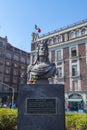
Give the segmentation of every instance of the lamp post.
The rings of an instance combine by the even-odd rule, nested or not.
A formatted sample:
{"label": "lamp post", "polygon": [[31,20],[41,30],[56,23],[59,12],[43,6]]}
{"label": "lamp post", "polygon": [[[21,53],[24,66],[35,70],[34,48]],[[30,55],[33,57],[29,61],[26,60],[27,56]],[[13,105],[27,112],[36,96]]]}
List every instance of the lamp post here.
{"label": "lamp post", "polygon": [[12,107],[14,103],[14,88],[13,88],[6,84],[2,82],[0,82],[0,84],[7,86],[7,87],[12,89]]}

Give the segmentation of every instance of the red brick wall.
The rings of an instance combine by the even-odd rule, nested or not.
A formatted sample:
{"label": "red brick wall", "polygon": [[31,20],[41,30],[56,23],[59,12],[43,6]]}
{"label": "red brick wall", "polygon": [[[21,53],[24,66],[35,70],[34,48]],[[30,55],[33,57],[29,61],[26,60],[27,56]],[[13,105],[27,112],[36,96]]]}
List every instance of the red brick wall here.
{"label": "red brick wall", "polygon": [[80,57],[80,67],[81,81],[81,89],[83,90],[87,90],[87,70],[86,57],[86,48],[85,44],[80,44],[78,47],[78,49]]}
{"label": "red brick wall", "polygon": [[55,50],[51,51],[51,61],[54,62],[55,62]]}
{"label": "red brick wall", "polygon": [[65,48],[64,50],[63,48],[63,52],[64,64],[64,74],[65,78],[64,79],[65,87],[65,91],[69,91],[70,86],[69,75],[69,48]]}

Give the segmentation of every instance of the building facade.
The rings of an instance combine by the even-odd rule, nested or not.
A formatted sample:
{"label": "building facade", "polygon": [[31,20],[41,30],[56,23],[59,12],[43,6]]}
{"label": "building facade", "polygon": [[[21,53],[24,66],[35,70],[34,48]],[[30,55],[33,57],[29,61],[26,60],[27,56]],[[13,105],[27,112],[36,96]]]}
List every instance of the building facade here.
{"label": "building facade", "polygon": [[37,33],[32,33],[31,53],[31,57],[30,62],[33,62],[35,58],[36,52],[35,52],[37,45],[38,44],[47,39],[48,39],[49,53],[49,58],[51,62],[55,62],[57,70],[56,77],[55,75],[54,79],[55,80],[51,79],[52,82],[57,83],[64,83],[65,91],[65,106],[67,106],[67,104],[70,104],[72,110],[76,110],[82,109],[86,110],[87,108],[87,20],[83,20],[83,21],[78,22],[63,28],[61,28],[52,32],[49,32],[49,33],[42,36],[39,36]]}
{"label": "building facade", "polygon": [[16,93],[20,85],[21,84],[25,84],[27,81],[27,67],[30,62],[30,53],[24,51],[17,48],[13,46],[9,43],[8,42],[7,37],[4,38],[0,37],[0,93],[2,93],[4,95],[3,93],[7,91],[9,92],[10,90],[12,91],[11,87],[12,88],[14,89],[14,93]]}

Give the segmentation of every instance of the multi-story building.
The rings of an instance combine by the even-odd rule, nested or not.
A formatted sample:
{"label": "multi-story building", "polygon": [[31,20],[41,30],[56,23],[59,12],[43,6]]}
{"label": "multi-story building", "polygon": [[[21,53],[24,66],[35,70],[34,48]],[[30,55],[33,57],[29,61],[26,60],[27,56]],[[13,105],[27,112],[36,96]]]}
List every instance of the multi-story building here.
{"label": "multi-story building", "polygon": [[27,81],[27,75],[26,70],[27,72],[27,67],[30,61],[30,53],[24,51],[17,48],[13,46],[9,43],[8,42],[7,37],[4,38],[0,37],[0,94],[1,92],[4,96],[5,89],[6,91],[9,90],[13,90],[10,88],[13,88],[15,93],[16,93],[20,85],[21,84],[25,84]]}
{"label": "multi-story building", "polygon": [[54,82],[57,83],[64,83],[65,91],[65,98],[66,104],[70,104],[71,105],[71,109],[75,110],[82,109],[87,109],[87,20],[84,20],[74,24],[63,28],[61,28],[52,32],[49,32],[49,33],[42,36],[37,35],[39,34],[33,33],[32,34],[31,53],[31,58],[30,62],[33,62],[35,57],[36,52],[35,52],[37,45],[38,44],[47,39],[48,39],[49,53],[49,58],[51,62],[55,62],[57,70],[57,71]]}

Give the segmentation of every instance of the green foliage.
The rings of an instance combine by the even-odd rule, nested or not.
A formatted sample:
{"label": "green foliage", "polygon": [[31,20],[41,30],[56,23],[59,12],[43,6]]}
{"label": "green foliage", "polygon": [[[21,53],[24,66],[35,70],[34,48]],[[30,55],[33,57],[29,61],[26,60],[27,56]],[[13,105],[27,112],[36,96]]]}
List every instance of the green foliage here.
{"label": "green foliage", "polygon": [[78,130],[87,130],[87,115],[83,116],[85,115],[81,115],[79,119],[78,119],[76,123],[77,129]]}
{"label": "green foliage", "polygon": [[66,114],[66,130],[87,130],[87,115],[85,114],[77,114],[71,113],[73,114]]}
{"label": "green foliage", "polygon": [[[18,115],[17,110],[13,109],[5,108],[1,108],[0,111],[0,130],[17,130],[17,117]],[[83,114],[69,113],[70,114],[67,113],[65,117],[66,119],[66,130],[87,130],[87,114]]]}
{"label": "green foliage", "polygon": [[1,108],[0,111],[0,130],[16,130],[17,126],[17,110],[10,109],[6,108]]}

